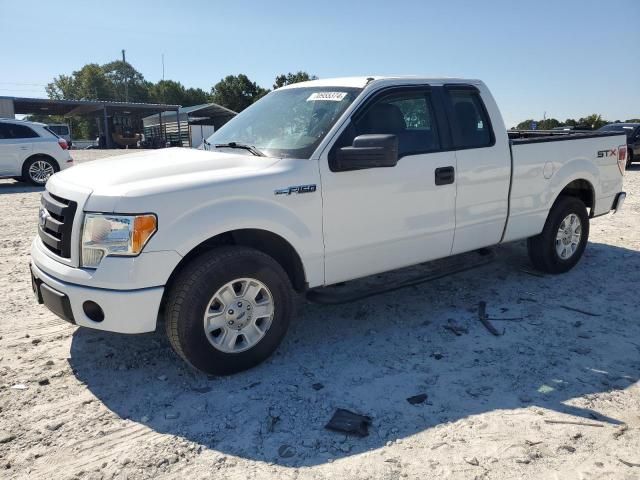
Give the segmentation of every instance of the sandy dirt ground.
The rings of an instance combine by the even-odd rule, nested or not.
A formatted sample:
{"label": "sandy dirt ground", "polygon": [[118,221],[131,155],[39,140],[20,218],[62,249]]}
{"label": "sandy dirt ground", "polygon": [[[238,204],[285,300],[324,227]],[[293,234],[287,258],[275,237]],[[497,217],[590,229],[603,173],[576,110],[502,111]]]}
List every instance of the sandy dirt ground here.
{"label": "sandy dirt ground", "polygon": [[[66,479],[255,478],[282,479],[640,479],[640,164],[624,177],[628,198],[623,212],[593,220],[586,255],[574,270],[561,276],[531,275],[523,242],[498,247],[496,260],[490,265],[440,280],[341,306],[305,304],[276,355],[257,368],[231,377],[212,378],[190,369],[172,353],[162,333],[128,336],[74,328],[34,301],[28,273],[29,247],[36,230],[40,190],[10,181],[0,181],[0,291],[0,478]],[[324,429],[336,408],[343,408],[372,417],[369,435],[360,439]],[[492,336],[478,320],[478,302],[486,301],[488,313],[501,336]],[[79,161],[99,157],[102,152],[73,152]],[[411,405],[406,398],[421,394],[423,402]]]}

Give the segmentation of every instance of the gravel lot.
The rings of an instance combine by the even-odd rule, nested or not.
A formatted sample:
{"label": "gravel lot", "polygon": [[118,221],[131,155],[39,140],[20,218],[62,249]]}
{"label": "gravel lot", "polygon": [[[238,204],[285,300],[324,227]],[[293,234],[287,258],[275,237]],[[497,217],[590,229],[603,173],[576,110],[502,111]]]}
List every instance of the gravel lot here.
{"label": "gravel lot", "polygon": [[[28,273],[29,247],[36,230],[40,189],[1,180],[0,285],[4,294],[0,304],[0,478],[110,479],[187,478],[352,479],[444,478],[469,479],[630,479],[640,477],[640,165],[624,177],[628,200],[622,213],[593,220],[587,254],[574,270],[562,276],[539,276],[530,274],[523,243],[500,246],[496,261],[487,266],[441,280],[341,306],[305,305],[275,357],[253,370],[225,378],[211,378],[190,369],[172,353],[162,333],[127,336],[75,328],[54,316],[33,299]],[[337,407],[372,416],[368,437],[359,438],[328,431],[323,428]],[[493,337],[478,320],[478,303],[486,300],[488,313],[494,324],[504,335]],[[79,162],[106,154],[98,151],[73,151]],[[427,399],[412,406],[406,398],[424,393]]]}

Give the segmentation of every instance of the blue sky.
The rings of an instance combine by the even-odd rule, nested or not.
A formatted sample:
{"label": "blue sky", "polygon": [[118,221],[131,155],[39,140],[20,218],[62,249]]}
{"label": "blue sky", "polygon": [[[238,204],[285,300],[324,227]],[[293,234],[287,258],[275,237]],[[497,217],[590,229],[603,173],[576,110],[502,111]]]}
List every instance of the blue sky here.
{"label": "blue sky", "polygon": [[104,63],[119,58],[124,47],[128,60],[150,81],[162,79],[161,54],[165,54],[165,77],[206,90],[227,74],[244,73],[263,86],[270,87],[277,73],[304,70],[322,77],[379,74],[398,74],[482,78],[490,86],[509,126],[529,117],[579,117],[596,112],[612,120],[640,117],[640,0],[597,0],[475,1],[471,0],[407,1],[251,1],[236,0],[223,2],[198,0],[164,1],[61,1],[0,0],[0,30],[5,47],[0,50],[0,95],[45,96],[44,85],[58,74],[69,73],[90,62]]}

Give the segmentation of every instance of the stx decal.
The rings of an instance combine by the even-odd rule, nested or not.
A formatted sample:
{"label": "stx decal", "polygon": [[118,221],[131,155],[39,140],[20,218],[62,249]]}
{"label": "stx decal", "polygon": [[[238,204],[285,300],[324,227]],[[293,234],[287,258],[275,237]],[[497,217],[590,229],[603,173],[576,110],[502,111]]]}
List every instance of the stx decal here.
{"label": "stx decal", "polygon": [[597,152],[597,156],[598,158],[602,158],[612,156],[616,156],[617,154],[617,149],[613,149],[609,150],[601,150]]}

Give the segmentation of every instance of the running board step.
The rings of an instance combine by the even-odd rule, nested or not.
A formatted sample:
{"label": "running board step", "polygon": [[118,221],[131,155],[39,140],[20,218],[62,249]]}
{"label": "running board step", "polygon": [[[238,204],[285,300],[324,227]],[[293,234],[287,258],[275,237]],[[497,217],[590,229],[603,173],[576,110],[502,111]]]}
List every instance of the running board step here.
{"label": "running board step", "polygon": [[364,299],[369,297],[428,282],[487,265],[495,259],[495,253],[488,249],[482,249],[397,270],[396,270],[330,286],[316,288],[308,291],[306,297],[310,302],[325,304],[341,304]]}

